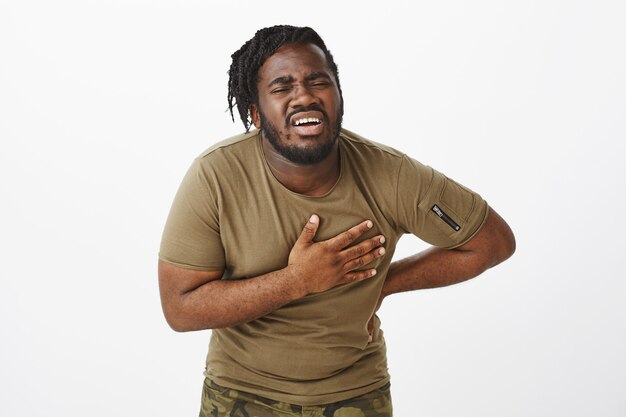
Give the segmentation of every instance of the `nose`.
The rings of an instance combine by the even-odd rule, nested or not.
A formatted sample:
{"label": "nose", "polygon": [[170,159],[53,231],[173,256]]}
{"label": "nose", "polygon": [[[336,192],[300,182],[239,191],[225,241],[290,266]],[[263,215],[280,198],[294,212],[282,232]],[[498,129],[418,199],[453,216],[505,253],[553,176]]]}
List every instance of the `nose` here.
{"label": "nose", "polygon": [[319,100],[311,90],[307,86],[302,84],[298,84],[298,85],[294,87],[292,91],[291,106],[295,108],[300,107],[306,107],[312,104],[319,104]]}

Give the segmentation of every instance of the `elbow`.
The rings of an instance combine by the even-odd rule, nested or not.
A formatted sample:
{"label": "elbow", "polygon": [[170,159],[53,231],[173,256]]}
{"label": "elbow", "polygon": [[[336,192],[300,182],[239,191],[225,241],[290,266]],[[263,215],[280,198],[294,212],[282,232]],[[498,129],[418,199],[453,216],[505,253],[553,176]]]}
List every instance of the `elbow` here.
{"label": "elbow", "polygon": [[183,307],[180,299],[169,292],[165,292],[161,288],[161,308],[166,322],[173,331],[180,332],[186,332],[191,330],[187,320],[185,319]]}
{"label": "elbow", "polygon": [[164,316],[166,321],[170,328],[176,332],[182,333],[187,332],[194,330],[189,324],[187,320],[185,320],[179,315],[165,309],[164,310]]}
{"label": "elbow", "polygon": [[165,319],[170,328],[176,332],[181,333],[203,330],[209,330],[217,328],[226,327],[223,322],[211,315],[211,318],[207,317],[201,312],[190,308],[183,303],[176,303],[176,305],[163,305],[163,311]]}
{"label": "elbow", "polygon": [[183,310],[172,306],[167,306],[163,305],[163,311],[165,319],[170,328],[176,332],[181,333],[208,329],[212,328],[209,326],[203,326],[195,319]]}
{"label": "elbow", "polygon": [[490,226],[487,230],[491,233],[487,233],[489,243],[486,245],[491,247],[491,253],[492,267],[510,258],[516,252],[516,241],[515,236],[512,230],[505,220],[496,213],[495,210],[491,209],[488,221]]}
{"label": "elbow", "polygon": [[170,328],[176,332],[179,333],[189,332],[194,330],[189,326],[184,323],[173,320],[170,320],[166,319],[167,322]]}
{"label": "elbow", "polygon": [[507,242],[507,255],[505,259],[509,258],[515,253],[516,249],[516,241],[515,237],[511,231],[511,235],[510,238]]}
{"label": "elbow", "polygon": [[515,253],[516,249],[516,240],[513,232],[508,225],[503,232],[502,242],[503,250],[503,257],[502,261],[503,261],[511,257]]}
{"label": "elbow", "polygon": [[516,240],[514,235],[511,229],[507,225],[500,233],[499,239],[496,240],[492,253],[494,254],[493,259],[494,263],[490,266],[494,266],[509,259],[516,251]]}

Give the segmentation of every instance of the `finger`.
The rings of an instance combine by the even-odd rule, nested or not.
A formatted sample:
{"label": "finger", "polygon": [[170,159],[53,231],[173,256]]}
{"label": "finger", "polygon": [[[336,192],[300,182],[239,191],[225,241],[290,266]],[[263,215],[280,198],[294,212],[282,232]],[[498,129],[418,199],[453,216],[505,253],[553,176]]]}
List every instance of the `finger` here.
{"label": "finger", "polygon": [[362,256],[347,262],[344,266],[344,271],[353,271],[371,262],[375,259],[383,256],[386,252],[384,248],[380,247],[373,250]]}
{"label": "finger", "polygon": [[368,239],[344,250],[341,254],[342,254],[346,262],[364,255],[379,246],[385,242],[385,237],[380,235],[373,238]]}
{"label": "finger", "polygon": [[319,226],[319,218],[317,215],[313,214],[305,225],[298,239],[299,242],[306,243],[312,243],[316,233]]}
{"label": "finger", "polygon": [[329,239],[328,242],[335,250],[340,250],[351,244],[353,242],[360,236],[367,231],[373,227],[373,223],[369,220],[367,220],[351,228],[346,231],[341,233],[333,238]]}
{"label": "finger", "polygon": [[368,269],[370,270],[359,271],[355,271],[349,272],[344,275],[344,278],[346,282],[356,282],[365,280],[372,277],[376,275],[377,271],[374,269]]}

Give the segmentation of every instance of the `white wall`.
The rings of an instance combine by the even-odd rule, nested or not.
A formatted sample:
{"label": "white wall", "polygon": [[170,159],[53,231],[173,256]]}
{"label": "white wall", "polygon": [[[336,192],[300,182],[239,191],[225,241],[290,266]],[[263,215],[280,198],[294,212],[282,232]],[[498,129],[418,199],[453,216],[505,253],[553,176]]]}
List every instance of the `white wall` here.
{"label": "white wall", "polygon": [[[400,149],[480,192],[514,229],[519,247],[513,259],[478,278],[455,287],[394,296],[380,310],[388,344],[396,416],[624,416],[626,411],[624,239],[626,107],[626,3],[619,1],[388,1],[381,3],[325,1],[302,3],[275,1],[13,1],[0,1],[0,197],[0,416],[197,416],[208,331],[183,335],[170,331],[161,315],[156,279],[156,256],[163,224],[178,183],[192,158],[213,142],[241,131],[226,112],[226,76],[231,54],[260,27],[281,23],[313,26],[324,37],[339,64],[346,105],[345,126],[365,136]],[[407,256],[425,246],[414,238],[403,239],[395,257]]]}

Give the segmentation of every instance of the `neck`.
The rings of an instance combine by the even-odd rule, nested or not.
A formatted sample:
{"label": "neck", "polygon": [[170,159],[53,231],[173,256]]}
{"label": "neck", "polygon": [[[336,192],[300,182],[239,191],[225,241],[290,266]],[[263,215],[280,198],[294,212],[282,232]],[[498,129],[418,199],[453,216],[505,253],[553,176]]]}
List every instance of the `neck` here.
{"label": "neck", "polygon": [[306,165],[297,164],[287,159],[276,151],[269,141],[263,137],[262,142],[265,158],[272,173],[281,184],[293,192],[309,196],[320,196],[329,192],[339,179],[340,171],[340,164],[338,144],[338,140],[330,154],[322,161],[316,164]]}

